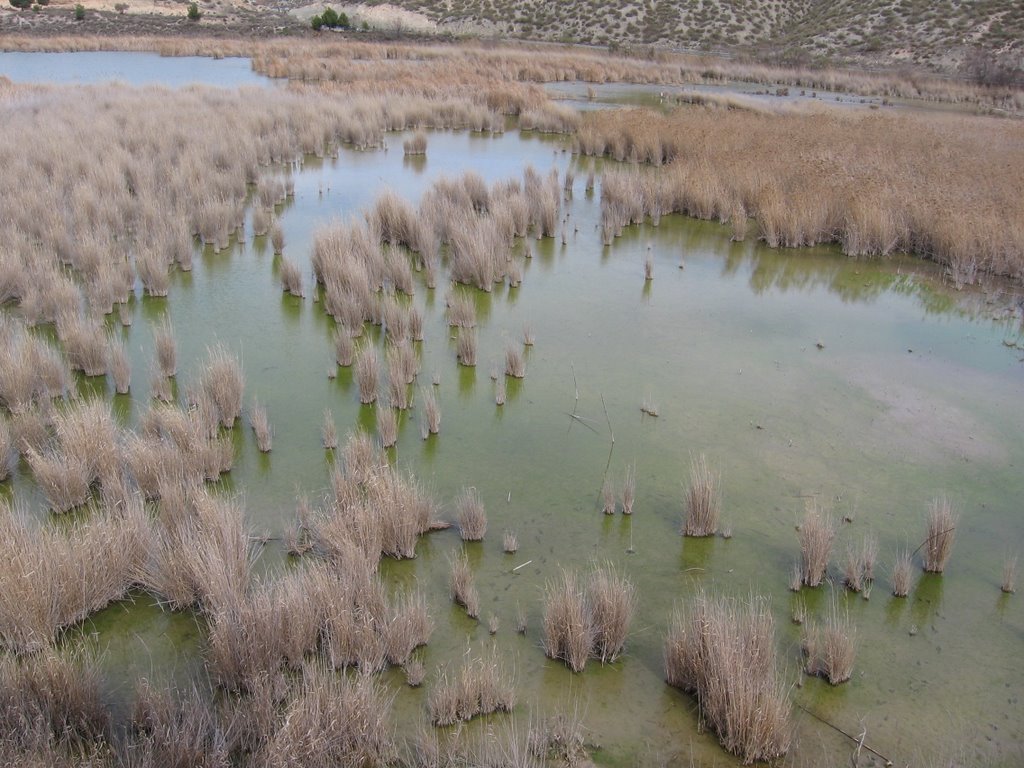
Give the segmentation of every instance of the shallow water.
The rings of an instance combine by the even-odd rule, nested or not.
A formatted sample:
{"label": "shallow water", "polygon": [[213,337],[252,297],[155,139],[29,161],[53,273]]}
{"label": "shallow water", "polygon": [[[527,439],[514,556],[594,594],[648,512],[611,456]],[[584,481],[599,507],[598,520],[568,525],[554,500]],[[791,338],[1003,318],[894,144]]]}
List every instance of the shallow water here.
{"label": "shallow water", "polygon": [[[399,151],[353,152],[291,169],[297,195],[280,212],[286,255],[301,265],[308,281],[313,230],[333,218],[356,215],[388,186],[415,202],[434,178],[473,169],[490,181],[521,175],[522,168],[577,170],[573,197],[564,204],[568,242],[530,240],[522,287],[474,294],[480,319],[478,367],[460,369],[444,316],[445,280],[432,292],[418,282],[414,301],[426,318],[419,389],[440,375],[441,434],[422,442],[415,408],[403,419],[394,461],[416,473],[446,505],[465,484],[479,488],[490,518],[485,542],[462,545],[453,529],[424,537],[415,560],[382,563],[382,571],[396,586],[418,584],[427,596],[437,627],[422,657],[430,673],[424,690],[401,689],[395,704],[404,722],[424,718],[427,691],[436,666],[495,645],[515,663],[522,722],[530,709],[579,708],[600,764],[734,764],[711,735],[698,733],[693,699],[664,685],[660,649],[673,605],[701,587],[715,593],[772,597],[780,655],[794,684],[802,664],[788,573],[799,553],[794,526],[812,494],[849,523],[842,524],[832,559],[835,578],[846,546],[872,530],[880,540],[879,574],[870,600],[834,591],[857,625],[858,653],[853,680],[835,689],[812,678],[793,690],[794,701],[850,734],[867,730],[867,745],[900,764],[926,764],[953,757],[972,765],[1017,765],[1024,737],[1021,597],[999,592],[1003,556],[1024,543],[1020,501],[1024,496],[1024,374],[1019,351],[1002,343],[1020,339],[1020,317],[943,286],[939,270],[917,260],[855,261],[830,248],[773,251],[753,242],[731,243],[729,228],[676,216],[631,228],[606,249],[598,232],[599,194],[586,195],[583,182],[592,161],[573,158],[565,141],[511,131],[500,138],[463,132],[430,133],[426,160],[408,162]],[[373,407],[360,406],[351,371],[333,366],[332,323],[315,300],[282,296],[270,244],[250,238],[220,253],[198,252],[192,273],[177,273],[168,299],[137,298],[133,327],[121,331],[132,356],[133,393],[116,401],[129,424],[146,408],[153,327],[168,313],[179,344],[179,393],[198,370],[206,346],[220,340],[241,356],[246,375],[246,403],[258,395],[275,429],[273,453],[260,455],[245,421],[235,426],[237,460],[223,490],[243,495],[253,527],[269,536],[258,567],[271,574],[285,563],[277,537],[291,520],[297,488],[319,497],[327,492],[330,462],[319,444],[323,409],[330,406],[341,433],[373,422]],[[564,566],[584,569],[595,560],[612,560],[639,585],[640,604],[625,659],[605,668],[594,661],[579,675],[544,657],[539,640],[542,586]],[[103,652],[112,699],[123,703],[137,674],[188,679],[200,675],[203,629],[192,615],[163,613],[145,594],[86,621],[83,630]],[[941,491],[949,494],[963,515],[951,564],[943,576],[916,575],[910,598],[889,598],[889,571],[896,548],[921,543],[926,504]],[[734,537],[684,541],[678,534],[690,458],[703,452],[722,475],[725,520]],[[853,744],[798,709],[796,759],[806,764],[846,763]],[[495,407],[489,372],[526,323],[536,336],[523,382],[509,380],[507,405]],[[448,600],[447,555],[464,547],[475,570],[484,622],[472,622]],[[599,494],[606,471],[619,483],[629,462],[637,463],[637,509],[632,518],[601,515]],[[802,591],[811,616],[824,615],[829,589]],[[501,553],[501,534],[506,527],[517,531],[521,548],[514,557]],[[513,633],[518,604],[527,612],[530,629],[525,637]],[[8,487],[30,495],[28,479],[19,473]],[[502,629],[489,638],[485,618],[494,613]],[[659,406],[657,419],[640,412],[647,398]],[[654,280],[644,282],[643,261],[654,261]]]}
{"label": "shallow water", "polygon": [[179,87],[195,84],[213,85],[227,88],[270,84],[272,80],[253,71],[249,58],[232,57],[220,59],[205,57],[163,57],[156,53],[100,51],[55,53],[33,52],[0,52],[0,75],[18,83],[91,85],[112,82],[119,82],[135,86],[156,85]]}

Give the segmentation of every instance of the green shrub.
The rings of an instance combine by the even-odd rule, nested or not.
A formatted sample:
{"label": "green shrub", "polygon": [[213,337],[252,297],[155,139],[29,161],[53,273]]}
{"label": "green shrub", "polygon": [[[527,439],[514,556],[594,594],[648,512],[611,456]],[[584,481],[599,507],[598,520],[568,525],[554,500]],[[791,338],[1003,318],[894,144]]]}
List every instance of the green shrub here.
{"label": "green shrub", "polygon": [[334,8],[327,7],[324,11],[321,16],[323,26],[330,28],[338,26],[339,15],[332,9]]}
{"label": "green shrub", "polygon": [[187,13],[187,18],[191,21],[198,21],[202,16],[197,3],[192,1],[188,6]]}
{"label": "green shrub", "polygon": [[10,5],[18,9],[25,9],[32,5],[33,0],[9,0]]}
{"label": "green shrub", "polygon": [[76,21],[80,21],[84,19],[86,14],[86,10],[84,6],[80,4],[76,4],[74,8],[74,18]]}
{"label": "green shrub", "polygon": [[315,15],[310,19],[311,26],[314,31],[319,31],[323,25],[323,21],[320,15]]}

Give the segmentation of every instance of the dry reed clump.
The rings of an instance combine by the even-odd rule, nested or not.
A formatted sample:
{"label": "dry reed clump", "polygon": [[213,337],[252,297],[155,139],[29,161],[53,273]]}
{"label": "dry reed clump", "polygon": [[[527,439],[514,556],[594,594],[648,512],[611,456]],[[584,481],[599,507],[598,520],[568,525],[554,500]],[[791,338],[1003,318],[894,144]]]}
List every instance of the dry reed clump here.
{"label": "dry reed clump", "polygon": [[495,712],[511,712],[515,704],[516,697],[514,677],[499,660],[497,653],[492,653],[486,656],[471,658],[456,672],[450,674],[448,669],[442,670],[429,695],[428,706],[431,722],[436,726],[446,726],[478,716]]}
{"label": "dry reed clump", "polygon": [[691,460],[691,481],[686,493],[686,512],[683,528],[683,535],[700,537],[713,535],[718,529],[721,510],[720,479],[708,466],[705,456],[701,454],[696,460]]}
{"label": "dry reed clump", "polygon": [[468,559],[464,553],[460,553],[450,560],[450,578],[449,583],[452,600],[465,608],[468,616],[472,618],[479,618],[479,595],[474,582],[474,577]]}
{"label": "dry reed clump", "polygon": [[1017,555],[1007,556],[1004,562],[1002,573],[1001,591],[1007,594],[1015,593],[1015,585],[1018,559]]}
{"label": "dry reed clump", "polygon": [[874,567],[877,559],[878,549],[878,538],[869,533],[865,535],[858,548],[849,543],[843,569],[843,582],[850,590],[867,594],[874,579]]}
{"label": "dry reed clump", "polygon": [[298,266],[292,261],[286,257],[281,257],[280,270],[280,277],[283,291],[293,296],[301,298],[305,296],[302,273]]}
{"label": "dry reed clump", "polygon": [[497,380],[495,386],[495,404],[502,407],[505,403],[507,394],[505,380]]}
{"label": "dry reed clump", "polygon": [[944,497],[940,497],[933,500],[930,504],[926,519],[927,529],[927,537],[922,549],[922,556],[924,571],[939,573],[944,571],[952,552],[958,520],[958,515],[954,510],[950,501]]}
{"label": "dry reed clump", "polygon": [[575,573],[564,569],[559,577],[545,586],[543,642],[546,656],[564,661],[574,672],[582,672],[589,657],[600,659],[602,663],[613,663],[623,652],[629,628],[636,606],[636,589],[630,581],[617,573],[610,563],[594,569],[584,587]]}
{"label": "dry reed clump", "polygon": [[343,466],[332,472],[333,499],[312,526],[312,534],[320,552],[333,560],[358,555],[375,566],[382,554],[400,559],[414,557],[418,536],[438,526],[435,520],[436,504],[414,477],[400,473],[392,467],[364,433],[359,433],[349,438],[342,450]]}
{"label": "dry reed clump", "polygon": [[344,367],[348,367],[352,365],[355,357],[355,345],[349,332],[345,327],[339,327],[334,330],[333,337],[335,353],[335,358],[337,365]]}
{"label": "dry reed clump", "polygon": [[440,429],[441,417],[441,411],[436,397],[432,389],[427,388],[422,391],[420,400],[423,408],[423,417],[429,434],[438,434]]}
{"label": "dry reed clump", "polygon": [[617,505],[615,491],[610,479],[606,477],[602,485],[601,494],[602,510],[605,515],[615,515]]}
{"label": "dry reed clump", "polygon": [[454,501],[456,519],[462,541],[479,541],[483,539],[487,528],[487,518],[483,502],[476,488],[468,487],[459,492]]}
{"label": "dry reed clump", "polygon": [[463,328],[471,328],[476,326],[477,321],[475,301],[471,295],[463,292],[449,293],[446,300],[448,323],[451,326]]}
{"label": "dry reed clump", "polygon": [[54,439],[45,447],[27,446],[25,455],[37,484],[43,492],[52,510],[59,512],[65,512],[86,503],[94,486],[103,486],[118,481],[121,470],[121,455],[119,445],[119,431],[113,420],[109,405],[96,398],[78,406],[72,406],[55,413],[53,419]]}
{"label": "dry reed clump", "polygon": [[505,356],[505,375],[515,378],[524,378],[526,373],[525,362],[522,350],[518,344],[511,343],[506,347]]}
{"label": "dry reed clump", "polygon": [[802,644],[807,658],[805,667],[808,674],[823,677],[832,685],[837,685],[851,679],[856,654],[855,643],[855,629],[851,623],[848,614],[840,614],[834,599],[823,626],[810,625],[806,628]]}
{"label": "dry reed clump", "polygon": [[[872,115],[825,111],[808,114],[771,115],[732,110],[686,109],[664,117],[644,111],[611,111],[586,115],[576,138],[580,152],[667,166],[653,173],[608,172],[602,185],[602,224],[606,244],[627,224],[673,212],[719,221],[755,219],[761,238],[770,246],[794,247],[836,241],[848,255],[884,256],[904,250],[945,264],[956,284],[972,281],[977,273],[986,271],[1017,277],[1024,275],[1024,229],[1006,222],[1024,220],[1024,211],[1012,169],[1024,162],[1015,127],[990,118],[927,114]],[[934,146],[948,147],[949,153],[934,153]],[[693,136],[715,137],[695,143]],[[932,190],[927,197],[917,194],[920,189]]]}
{"label": "dry reed clump", "polygon": [[629,464],[626,468],[624,476],[621,498],[623,514],[628,515],[632,514],[635,501],[636,487],[636,469],[635,464]]}
{"label": "dry reed clump", "polygon": [[376,425],[381,447],[385,449],[393,447],[397,443],[398,435],[398,419],[396,409],[391,407],[378,407],[376,411]]}
{"label": "dry reed clump", "polygon": [[220,425],[226,428],[232,428],[236,419],[241,416],[244,385],[244,380],[240,363],[224,346],[218,345],[207,349],[207,359],[203,366],[198,386],[198,392],[209,401],[215,412]]}
{"label": "dry reed clump", "polygon": [[270,452],[272,447],[272,437],[273,433],[265,406],[258,401],[255,398],[249,412],[250,423],[256,439],[258,449],[262,452]]}
{"label": "dry reed clump", "polygon": [[421,131],[417,131],[414,136],[408,139],[403,142],[404,155],[425,155],[427,148],[427,138],[425,133]]}
{"label": "dry reed clump", "polygon": [[166,378],[175,377],[177,370],[177,348],[172,327],[166,315],[164,319],[154,330],[154,343],[156,351],[156,358],[160,374]]}
{"label": "dry reed clump", "polygon": [[0,315],[0,403],[14,416],[18,416],[67,393],[71,376],[66,363],[58,351],[6,314]]}
{"label": "dry reed clump", "polygon": [[696,695],[702,721],[716,732],[723,747],[746,763],[775,759],[787,753],[792,737],[790,697],[775,658],[773,621],[767,600],[753,597],[746,604],[731,598],[711,598],[700,592],[687,609],[676,609],[665,643],[664,658],[667,683]]}
{"label": "dry reed clump", "polygon": [[379,380],[379,363],[376,349],[369,344],[360,349],[356,357],[356,378],[359,390],[360,402],[364,404],[374,403],[377,399]]}
{"label": "dry reed clump", "polygon": [[131,371],[130,363],[123,343],[112,336],[108,340],[108,360],[107,367],[113,381],[116,394],[126,394],[130,391]]}
{"label": "dry reed clump", "polygon": [[476,366],[477,352],[477,338],[475,329],[462,327],[459,331],[457,345],[457,359],[460,365],[471,367]]}
{"label": "dry reed clump", "polygon": [[324,420],[321,429],[321,437],[324,448],[330,450],[338,447],[338,438],[337,429],[331,409],[325,409],[324,414]]}
{"label": "dry reed clump", "polygon": [[507,554],[513,554],[517,552],[519,547],[517,536],[514,531],[506,530],[503,535],[503,551]]}
{"label": "dry reed clump", "polygon": [[830,554],[836,531],[833,519],[821,510],[813,500],[807,507],[804,518],[799,528],[798,534],[801,554],[801,580],[804,585],[817,588],[824,580]]}
{"label": "dry reed clump", "polygon": [[85,376],[92,377],[105,375],[107,371],[106,338],[103,323],[98,320],[83,318],[76,314],[72,309],[58,318],[57,331],[64,349],[65,356],[71,369],[81,371]]}
{"label": "dry reed clump", "polygon": [[278,222],[276,220],[272,225],[270,231],[270,238],[272,247],[274,254],[279,256],[283,253],[284,243],[284,235],[283,230]]}
{"label": "dry reed clump", "polygon": [[375,766],[392,764],[396,755],[393,729],[389,722],[393,699],[382,684],[370,676],[360,675],[353,678],[338,675],[321,662],[304,665],[302,677],[294,697],[283,710],[279,727],[269,736],[258,762],[268,768],[287,768],[291,766],[329,766],[334,765]]}
{"label": "dry reed clump", "polygon": [[141,500],[131,498],[118,510],[94,510],[83,520],[66,526],[38,525],[30,520],[25,511],[0,500],[0,560],[4,565],[0,572],[0,644],[13,654],[32,653],[49,646],[62,629],[80,622],[92,613],[123,597],[136,578],[146,558],[148,522]]}
{"label": "dry reed clump", "polygon": [[912,556],[905,548],[898,552],[893,566],[892,583],[892,592],[895,597],[906,597],[909,593],[912,582],[913,572]]}
{"label": "dry reed clump", "polygon": [[73,753],[84,759],[102,754],[100,746],[111,739],[111,717],[104,704],[102,673],[94,655],[77,652],[59,654],[51,649],[32,656],[20,658],[6,654],[0,659],[0,740],[0,758],[6,765],[72,765],[73,761],[65,756]]}

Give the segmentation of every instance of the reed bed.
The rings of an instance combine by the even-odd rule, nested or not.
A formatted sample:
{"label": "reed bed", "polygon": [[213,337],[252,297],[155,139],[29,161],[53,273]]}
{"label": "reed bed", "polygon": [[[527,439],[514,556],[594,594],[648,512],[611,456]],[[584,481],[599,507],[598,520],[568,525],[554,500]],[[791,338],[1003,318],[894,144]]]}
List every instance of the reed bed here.
{"label": "reed bed", "polygon": [[579,152],[666,167],[648,172],[621,170],[606,173],[602,185],[602,226],[607,244],[628,224],[673,212],[735,224],[749,217],[757,222],[760,238],[770,246],[796,247],[835,241],[851,256],[883,256],[900,251],[914,253],[944,264],[957,284],[971,282],[977,273],[988,272],[1024,279],[1024,208],[1014,169],[1024,161],[1019,125],[1009,120],[946,115],[868,115],[827,111],[795,115],[773,115],[691,108],[663,116],[643,111],[603,111],[587,115],[577,135]]}
{"label": "reed bed", "polygon": [[203,365],[198,384],[197,392],[208,400],[221,426],[229,429],[233,427],[235,420],[241,416],[244,387],[244,379],[241,366],[237,358],[222,345],[207,348],[206,360]]}
{"label": "reed bed", "polygon": [[461,328],[470,328],[475,327],[477,322],[476,305],[472,295],[462,292],[453,292],[446,297],[448,325]]}
{"label": "reed bed", "polygon": [[800,566],[802,584],[811,587],[818,587],[824,580],[836,531],[834,522],[831,517],[820,509],[813,500],[808,506],[798,532],[801,553]]}
{"label": "reed bed", "polygon": [[506,530],[503,535],[503,551],[507,554],[513,554],[517,552],[519,547],[518,538],[515,532],[510,530]]}
{"label": "reed bed", "polygon": [[33,653],[49,647],[63,629],[78,623],[91,614],[124,597],[146,560],[148,533],[148,521],[140,500],[128,498],[129,503],[119,510],[95,509],[81,521],[66,526],[38,525],[30,519],[26,511],[0,500],[0,596],[0,645],[13,654]]}
{"label": "reed bed", "polygon": [[859,545],[848,544],[846,557],[843,567],[843,582],[851,591],[868,593],[874,578],[874,570],[878,552],[878,539],[870,533],[865,535]]}
{"label": "reed bed", "polygon": [[107,353],[108,357],[107,368],[113,381],[116,394],[126,394],[130,391],[131,377],[131,367],[124,344],[119,340],[112,336],[108,340],[108,348]]}
{"label": "reed bed", "polygon": [[514,676],[499,659],[497,653],[471,658],[456,671],[452,672],[444,668],[429,692],[428,706],[431,722],[436,726],[446,726],[471,719],[477,716],[499,712],[511,712],[515,705],[516,697]]}
{"label": "reed bed", "polygon": [[23,325],[4,313],[0,318],[0,404],[15,416],[27,413],[39,405],[47,404],[55,398],[63,396],[68,390],[71,374],[66,362],[59,352],[34,334],[28,332]]}
{"label": "reed bed", "polygon": [[249,420],[254,433],[258,449],[262,452],[266,453],[271,451],[272,447],[273,432],[269,420],[266,407],[255,398],[249,410]]}
{"label": "reed bed", "polygon": [[683,535],[701,537],[713,535],[718,531],[721,509],[720,486],[720,477],[713,472],[707,462],[705,457],[702,453],[697,459],[691,460],[691,481],[686,493],[685,518],[683,524]]}
{"label": "reed bed", "polygon": [[958,523],[958,515],[954,510],[951,502],[946,497],[940,497],[933,500],[929,506],[926,521],[927,534],[925,542],[922,547],[922,558],[924,570],[928,572],[940,573],[944,571],[951,555]]}
{"label": "reed bed", "polygon": [[602,485],[601,492],[601,496],[602,510],[605,515],[614,515],[616,511],[617,505],[615,490],[610,478],[606,477]]}
{"label": "reed bed", "polygon": [[390,448],[396,445],[398,437],[398,422],[397,409],[393,407],[378,407],[376,410],[376,425],[381,447],[385,449]]}
{"label": "reed bed", "polygon": [[338,434],[332,411],[329,409],[325,409],[324,414],[324,419],[321,428],[321,437],[324,448],[330,450],[338,448]]}
{"label": "reed bed", "polygon": [[305,296],[302,273],[297,264],[286,257],[281,257],[280,271],[280,275],[283,291],[293,296],[301,298]]}
{"label": "reed bed", "polygon": [[700,592],[690,605],[675,611],[664,647],[664,660],[667,683],[696,695],[702,721],[716,732],[723,747],[747,764],[777,759],[788,751],[792,737],[790,696],[775,658],[774,623],[767,601],[760,597],[745,603],[729,598],[712,598]]}
{"label": "reed bed", "polygon": [[1004,562],[1002,573],[1001,589],[1002,593],[1011,594],[1015,592],[1018,558],[1015,554],[1007,557]]}
{"label": "reed bed", "polygon": [[425,388],[421,394],[420,400],[423,410],[423,417],[429,434],[438,434],[440,429],[441,419],[441,410],[434,392],[429,388]]}
{"label": "reed bed", "polygon": [[6,481],[10,475],[11,469],[18,454],[18,447],[17,442],[8,422],[7,418],[0,414],[0,482]]}
{"label": "reed bed", "polygon": [[610,563],[595,568],[584,585],[574,572],[563,569],[559,577],[546,583],[544,599],[543,642],[546,656],[564,661],[574,672],[582,672],[589,657],[597,658],[603,663],[613,663],[623,652],[630,624],[636,608],[636,589],[628,579],[619,575]]}
{"label": "reed bed", "polygon": [[856,633],[847,613],[841,613],[833,598],[829,613],[822,625],[807,625],[803,640],[803,649],[807,658],[805,668],[808,674],[823,677],[833,686],[848,681],[852,675],[856,653],[855,642]]}
{"label": "reed bed", "polygon": [[360,349],[356,357],[356,379],[359,390],[360,403],[369,404],[377,401],[379,382],[379,362],[376,350],[373,346],[367,345]]}
{"label": "reed bed", "polygon": [[487,517],[483,502],[476,488],[471,487],[462,489],[454,500],[455,513],[460,535],[463,541],[479,541],[484,538],[487,528]]}
{"label": "reed bed", "polygon": [[457,359],[459,364],[463,366],[472,367],[476,366],[477,354],[477,336],[474,328],[464,328],[460,329],[457,342]]}
{"label": "reed bed", "polygon": [[453,601],[465,608],[468,616],[472,618],[479,618],[479,595],[475,585],[475,579],[470,565],[465,553],[460,553],[450,559],[450,576],[449,581],[450,593]]}
{"label": "reed bed", "polygon": [[523,351],[517,343],[511,343],[506,347],[505,354],[505,375],[515,378],[524,378],[526,374],[526,369]]}
{"label": "reed bed", "polygon": [[636,468],[635,463],[630,463],[625,470],[621,495],[622,511],[624,515],[632,515],[634,506],[636,491]]}
{"label": "reed bed", "polygon": [[893,566],[892,581],[892,592],[895,597],[905,597],[909,594],[912,582],[913,574],[913,564],[911,555],[908,550],[903,549],[898,552]]}
{"label": "reed bed", "polygon": [[160,375],[166,378],[175,377],[177,370],[177,347],[172,327],[169,319],[165,316],[162,322],[154,328],[154,344],[156,351],[156,359]]}
{"label": "reed bed", "polygon": [[408,139],[403,142],[403,150],[405,155],[410,156],[421,156],[426,154],[427,146],[427,138],[425,133],[421,131],[417,131],[414,136]]}

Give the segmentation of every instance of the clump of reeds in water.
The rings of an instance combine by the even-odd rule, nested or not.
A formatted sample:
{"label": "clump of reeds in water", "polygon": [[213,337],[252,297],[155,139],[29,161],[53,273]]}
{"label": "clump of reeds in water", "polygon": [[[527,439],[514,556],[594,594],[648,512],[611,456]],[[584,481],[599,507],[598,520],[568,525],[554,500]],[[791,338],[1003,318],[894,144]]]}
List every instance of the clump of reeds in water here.
{"label": "clump of reeds in water", "polygon": [[370,345],[364,345],[356,356],[356,378],[359,390],[360,403],[367,404],[375,402],[378,394],[379,376],[379,364],[376,349]]}
{"label": "clump of reeds in water", "polygon": [[506,401],[507,391],[505,382],[502,378],[495,381],[495,404],[502,407]]}
{"label": "clump of reeds in water", "polygon": [[472,367],[476,365],[477,351],[477,339],[475,329],[473,328],[462,327],[459,331],[457,345],[457,360],[462,366]]}
{"label": "clump of reeds in water", "polygon": [[266,407],[255,398],[249,412],[249,420],[254,433],[258,449],[262,452],[270,452],[272,447],[272,430],[267,412]]}
{"label": "clump of reeds in water", "polygon": [[398,426],[397,409],[390,407],[378,407],[376,411],[376,422],[379,440],[382,448],[391,448],[397,443],[398,433]]}
{"label": "clump of reeds in water", "polygon": [[616,511],[616,502],[615,491],[610,478],[606,477],[602,485],[601,494],[602,510],[605,515],[614,515]]}
{"label": "clump of reeds in water", "polygon": [[525,375],[525,362],[522,350],[518,344],[510,344],[506,347],[505,356],[505,375],[515,378],[523,378]]}
{"label": "clump of reeds in water", "polygon": [[574,573],[564,569],[560,576],[546,585],[544,598],[543,641],[545,653],[548,657],[564,661],[575,673],[583,670],[593,645],[593,628],[587,604],[585,590]]}
{"label": "clump of reeds in water", "polygon": [[644,275],[645,281],[653,281],[654,264],[652,256],[647,256],[644,261]]}
{"label": "clump of reeds in water", "polygon": [[446,726],[471,719],[479,715],[511,711],[515,705],[516,695],[513,676],[500,661],[495,652],[486,657],[469,659],[455,674],[444,668],[431,690],[428,705],[431,721],[435,726]]}
{"label": "clump of reeds in water", "polygon": [[691,461],[691,481],[686,493],[685,514],[683,529],[683,535],[700,537],[713,535],[718,530],[721,506],[718,476],[711,470],[704,455],[702,454],[696,459]]}
{"label": "clump of reeds in water", "polygon": [[441,419],[441,411],[436,397],[432,389],[426,388],[422,391],[420,399],[423,410],[423,415],[422,417],[425,421],[428,434],[439,434]]}
{"label": "clump of reeds in water", "polygon": [[476,619],[479,615],[479,595],[475,585],[475,580],[467,557],[464,553],[460,553],[450,560],[450,573],[449,584],[451,596],[454,602],[464,607],[469,617]]}
{"label": "clump of reeds in water", "polygon": [[322,442],[325,449],[336,449],[338,446],[338,436],[337,429],[331,409],[325,409],[324,414],[324,418],[321,429]]}
{"label": "clump of reeds in water", "polygon": [[270,238],[274,254],[279,255],[283,254],[284,242],[284,237],[283,230],[278,222],[276,220],[271,227],[270,234]]}
{"label": "clump of reeds in water", "polygon": [[156,352],[156,359],[160,375],[168,378],[176,376],[177,366],[177,347],[170,320],[166,316],[163,320],[154,330],[154,341]]}
{"label": "clump of reeds in water", "polygon": [[927,537],[922,549],[922,557],[924,570],[928,572],[942,573],[945,568],[952,553],[958,519],[950,501],[944,497],[940,497],[933,500],[929,507],[926,521],[927,527]]}
{"label": "clump of reeds in water", "polygon": [[447,307],[448,324],[453,327],[466,328],[475,327],[477,322],[475,301],[472,296],[463,292],[452,292],[447,299]]}
{"label": "clump of reeds in water", "polygon": [[213,405],[220,423],[224,428],[231,428],[236,418],[241,417],[244,383],[242,370],[237,358],[224,347],[219,345],[208,349],[206,362],[203,367],[200,382],[200,389]]}
{"label": "clump of reeds in water", "polygon": [[295,263],[286,257],[282,257],[280,267],[280,277],[283,291],[288,293],[293,296],[303,298],[304,294],[303,279],[301,271]]}
{"label": "clump of reeds in water", "polygon": [[0,413],[0,482],[5,481],[10,475],[11,468],[17,455],[18,448],[7,419]]}
{"label": "clump of reeds in water", "polygon": [[843,583],[854,592],[863,592],[867,593],[874,579],[874,567],[877,559],[878,549],[878,539],[871,534],[866,534],[859,546],[848,545],[846,558],[843,568]]}
{"label": "clump of reeds in water", "polygon": [[730,598],[712,598],[700,591],[687,608],[676,609],[665,643],[664,660],[667,683],[696,695],[702,721],[713,728],[725,750],[740,757],[745,764],[776,759],[788,751],[792,737],[790,698],[775,657],[774,624],[767,600],[754,597],[746,604]]}
{"label": "clump of reeds in water", "polygon": [[476,488],[470,487],[462,490],[455,499],[454,504],[456,512],[456,518],[461,538],[465,541],[479,541],[483,539],[487,528],[487,518],[483,502]]}
{"label": "clump of reeds in water", "polygon": [[404,155],[425,155],[427,148],[427,138],[424,132],[418,130],[410,139],[406,139],[403,143]]}
{"label": "clump of reeds in water", "polygon": [[630,464],[626,467],[622,490],[622,508],[623,514],[628,515],[632,514],[635,501],[636,487],[636,469],[635,464]]}
{"label": "clump of reeds in water", "polygon": [[503,535],[503,551],[507,554],[513,554],[517,552],[519,545],[517,536],[514,531],[506,530]]}
{"label": "clump of reeds in water", "polygon": [[636,608],[636,588],[628,579],[618,574],[610,563],[595,568],[584,585],[575,573],[564,569],[560,576],[545,586],[543,629],[543,640],[546,656],[564,661],[574,672],[582,671],[589,657],[595,657],[605,664],[615,661],[624,650],[630,624]]}
{"label": "clump of reeds in water", "polygon": [[855,630],[845,612],[841,614],[834,598],[823,625],[808,625],[802,643],[807,658],[805,668],[808,674],[822,677],[834,686],[851,679],[856,654],[855,643]]}
{"label": "clump of reeds in water", "polygon": [[522,335],[524,346],[529,347],[535,345],[535,336],[529,324],[524,323]]}
{"label": "clump of reeds in water", "polygon": [[909,593],[912,582],[913,570],[912,558],[910,553],[905,548],[898,552],[893,566],[892,579],[892,592],[895,597],[906,597]]}
{"label": "clump of reeds in water", "polygon": [[1001,590],[1005,593],[1010,594],[1015,592],[1015,586],[1018,557],[1015,555],[1005,558],[1002,575]]}
{"label": "clump of reeds in water", "polygon": [[131,369],[126,350],[124,344],[112,336],[108,343],[108,370],[113,380],[115,391],[119,394],[126,394],[130,391]]}
{"label": "clump of reeds in water", "polygon": [[832,518],[820,510],[816,502],[811,502],[807,507],[804,518],[800,526],[798,534],[801,554],[801,579],[803,584],[812,587],[818,587],[824,579],[835,534],[835,526]]}
{"label": "clump of reeds in water", "polygon": [[355,355],[355,345],[349,332],[344,326],[340,326],[335,329],[333,336],[335,352],[335,357],[337,365],[344,367],[348,367],[352,365]]}

